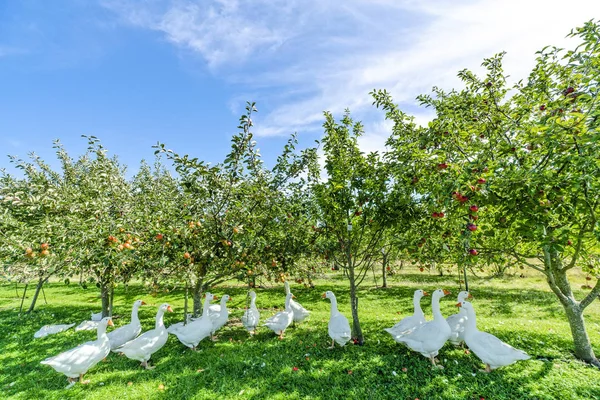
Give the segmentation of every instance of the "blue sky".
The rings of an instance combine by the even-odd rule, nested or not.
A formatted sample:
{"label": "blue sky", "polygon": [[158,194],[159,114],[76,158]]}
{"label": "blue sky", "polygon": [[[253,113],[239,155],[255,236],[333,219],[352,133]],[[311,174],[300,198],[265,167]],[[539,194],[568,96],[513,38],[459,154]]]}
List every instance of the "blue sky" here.
{"label": "blue sky", "polygon": [[435,85],[447,88],[458,86],[456,74],[462,67],[478,71],[483,58],[507,50],[505,70],[516,79],[525,77],[533,64],[535,51],[548,44],[574,46],[563,38],[571,29],[600,14],[599,0],[556,1],[522,0],[427,0],[251,0],[8,0],[0,2],[0,167],[11,168],[6,154],[26,157],[30,150],[52,162],[52,139],[60,139],[73,156],[83,153],[86,144],[81,134],[98,136],[106,147],[134,171],[142,158],[153,159],[151,146],[160,140],[176,151],[213,162],[222,160],[246,100],[256,101],[260,113],[254,118],[256,137],[267,165],[271,165],[289,134],[298,131],[302,146],[308,146],[321,136],[322,112],[327,109],[339,115],[346,107],[365,122],[366,132],[360,143],[364,151],[381,150],[390,130],[381,113],[373,109],[368,92],[375,88],[387,88],[406,111],[425,123],[430,115],[415,105],[414,96],[427,92]]}

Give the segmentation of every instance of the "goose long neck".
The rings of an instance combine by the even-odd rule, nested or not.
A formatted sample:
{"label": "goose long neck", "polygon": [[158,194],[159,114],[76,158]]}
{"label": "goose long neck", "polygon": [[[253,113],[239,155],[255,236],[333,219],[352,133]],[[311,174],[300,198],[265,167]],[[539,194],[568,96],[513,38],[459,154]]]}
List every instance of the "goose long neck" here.
{"label": "goose long neck", "polygon": [[290,292],[290,289],[288,281],[287,283],[286,281],[284,285],[285,287],[286,294],[287,296]]}
{"label": "goose long neck", "polygon": [[476,317],[475,313],[473,309],[468,310],[464,309],[465,313],[466,311],[467,319],[465,325],[465,330],[474,331],[477,329],[476,326]]}
{"label": "goose long neck", "polygon": [[286,295],[285,308],[287,310],[291,310],[291,300],[292,296],[288,293],[287,297]]}
{"label": "goose long neck", "polygon": [[137,304],[133,306],[131,314],[131,321],[134,322],[139,322],[138,312],[139,306]]}
{"label": "goose long neck", "polygon": [[163,319],[164,312],[162,309],[157,312],[156,319],[155,328],[157,329],[164,328],[164,324]]}
{"label": "goose long neck", "polygon": [[210,302],[208,298],[205,298],[203,306],[203,309],[202,318],[209,318],[209,312]]}
{"label": "goose long neck", "polygon": [[338,313],[337,300],[335,297],[336,296],[334,296],[330,298],[331,304],[331,310],[330,314],[333,315]]}
{"label": "goose long neck", "polygon": [[420,304],[421,298],[421,297],[416,296],[413,298],[414,314],[424,315]]}
{"label": "goose long neck", "polygon": [[434,319],[444,319],[444,318],[441,313],[439,301],[440,301],[441,296],[436,293],[436,294],[433,295],[432,302],[432,311]]}
{"label": "goose long neck", "polygon": [[256,308],[256,297],[251,297],[250,308]]}
{"label": "goose long neck", "polygon": [[105,323],[100,323],[97,328],[97,336],[98,340],[100,340],[104,337],[108,338],[106,334],[107,326],[107,324]]}
{"label": "goose long neck", "polygon": [[221,307],[221,310],[223,310],[227,309],[227,300],[224,298],[223,298],[220,303]]}

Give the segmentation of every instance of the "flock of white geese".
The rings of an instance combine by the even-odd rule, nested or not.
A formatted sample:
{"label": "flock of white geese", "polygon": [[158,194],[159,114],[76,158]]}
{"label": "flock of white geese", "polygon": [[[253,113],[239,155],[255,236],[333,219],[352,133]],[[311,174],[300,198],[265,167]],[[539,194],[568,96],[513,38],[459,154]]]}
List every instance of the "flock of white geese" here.
{"label": "flock of white geese", "polygon": [[[89,383],[83,379],[84,374],[111,352],[120,353],[139,362],[147,369],[155,368],[148,365],[151,356],[165,345],[169,334],[175,335],[182,344],[194,350],[203,339],[214,338],[215,332],[224,326],[229,318],[227,303],[231,298],[227,295],[222,296],[220,304],[210,305],[215,298],[214,294],[206,293],[201,317],[172,325],[166,328],[163,322],[164,312],[172,312],[171,305],[164,303],[157,308],[155,328],[140,334],[142,329],[138,316],[138,308],[146,303],[140,300],[134,302],[131,315],[131,322],[108,333],[107,326],[114,326],[111,318],[107,317],[100,320],[97,325],[97,340],[87,342],[57,355],[40,362],[67,376],[71,388],[76,382]],[[428,295],[424,290],[415,290],[413,298],[414,313],[400,321],[392,327],[385,329],[395,341],[428,358],[434,366],[442,367],[436,364],[436,355],[448,340],[457,347],[463,343],[486,365],[485,372],[531,358],[524,352],[505,343],[493,335],[477,330],[475,310],[469,300],[472,296],[466,291],[459,292],[457,305],[461,311],[444,319],[440,309],[439,299],[451,293],[439,288],[432,293],[432,320],[427,321],[420,305],[421,298]],[[269,318],[263,323],[282,339],[285,331],[293,322],[301,322],[309,316],[309,312],[295,301],[286,281],[285,309]],[[334,292],[328,291],[322,295],[331,301],[331,309],[327,332],[332,340],[330,349],[337,343],[342,347],[352,338],[349,320],[338,309]],[[243,325],[251,335],[255,333],[260,321],[260,313],[256,305],[256,292],[249,291],[250,305],[245,311],[241,319]]]}

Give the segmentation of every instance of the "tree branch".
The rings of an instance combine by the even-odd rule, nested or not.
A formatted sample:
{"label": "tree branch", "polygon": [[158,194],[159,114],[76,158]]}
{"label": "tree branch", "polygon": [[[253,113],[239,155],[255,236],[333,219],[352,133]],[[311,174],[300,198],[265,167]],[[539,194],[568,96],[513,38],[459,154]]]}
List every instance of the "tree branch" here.
{"label": "tree branch", "polygon": [[595,299],[595,298],[600,296],[600,279],[598,279],[594,287],[588,294],[580,303],[580,307],[581,311],[582,311],[592,303]]}

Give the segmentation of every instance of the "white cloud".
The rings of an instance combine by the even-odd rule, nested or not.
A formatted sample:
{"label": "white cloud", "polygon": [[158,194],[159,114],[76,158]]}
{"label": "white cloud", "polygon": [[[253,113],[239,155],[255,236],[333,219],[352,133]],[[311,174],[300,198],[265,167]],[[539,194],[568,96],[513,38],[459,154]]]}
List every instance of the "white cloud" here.
{"label": "white cloud", "polygon": [[383,114],[374,112],[368,92],[375,88],[387,88],[402,108],[412,110],[418,122],[425,123],[430,116],[426,110],[415,111],[415,96],[429,91],[434,85],[446,88],[459,86],[457,71],[466,68],[478,71],[483,58],[506,50],[505,69],[515,80],[526,77],[534,62],[535,52],[548,44],[562,46],[566,44],[565,36],[571,29],[600,14],[600,0],[574,0],[567,4],[557,0],[506,0],[502,2],[489,0],[424,1],[412,0],[349,0],[342,2],[331,0],[201,0],[154,0],[141,4],[127,0],[107,0],[106,5],[130,24],[159,31],[172,43],[200,54],[214,74],[240,88],[232,105],[242,98],[257,100],[261,109],[268,108],[268,113],[257,116],[257,133],[264,135],[288,134],[292,132],[319,132],[323,121],[322,110],[329,110],[339,115],[345,108],[350,108],[356,118],[366,118],[367,133],[361,140],[361,147],[371,150],[381,149],[390,127],[382,122]]}

